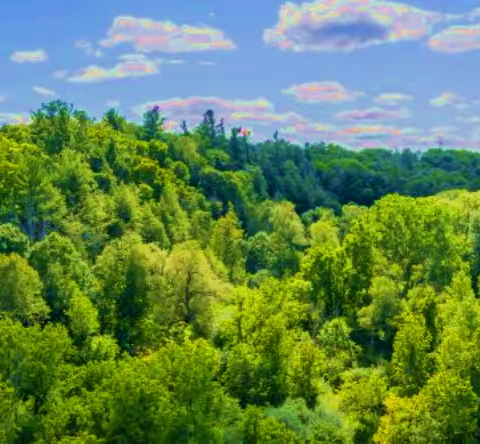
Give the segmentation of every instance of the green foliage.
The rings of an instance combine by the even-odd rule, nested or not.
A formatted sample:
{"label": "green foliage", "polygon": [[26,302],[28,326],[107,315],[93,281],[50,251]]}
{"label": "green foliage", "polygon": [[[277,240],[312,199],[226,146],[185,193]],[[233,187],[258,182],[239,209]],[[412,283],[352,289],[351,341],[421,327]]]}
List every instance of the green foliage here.
{"label": "green foliage", "polygon": [[0,254],[5,254],[16,253],[20,255],[24,255],[29,247],[29,242],[27,237],[22,233],[18,227],[14,225],[9,223],[10,224],[0,224]]}
{"label": "green foliage", "polygon": [[129,122],[112,108],[98,122],[66,102],[53,101],[32,114],[31,124],[0,127],[0,441],[11,443],[316,443],[472,443],[479,439],[478,408],[480,393],[480,303],[477,296],[480,265],[480,202],[478,174],[479,154],[460,150],[430,150],[421,154],[370,148],[354,152],[331,143],[306,144],[303,148],[274,136],[272,140],[255,144],[237,127],[231,131],[208,109],[200,125],[180,134],[167,132],[158,106],[146,112],[142,125]]}
{"label": "green foliage", "polygon": [[37,321],[43,321],[48,317],[50,310],[42,296],[43,285],[38,274],[28,263],[25,259],[14,253],[10,255],[0,255],[0,308],[2,312],[26,324],[31,324]]}
{"label": "green foliage", "polygon": [[391,362],[393,375],[401,394],[410,395],[418,392],[428,379],[430,367],[431,366],[429,353],[431,349],[431,336],[427,330],[425,324],[425,320],[422,315],[408,313],[403,318],[398,332],[395,336],[393,348],[394,349]]}

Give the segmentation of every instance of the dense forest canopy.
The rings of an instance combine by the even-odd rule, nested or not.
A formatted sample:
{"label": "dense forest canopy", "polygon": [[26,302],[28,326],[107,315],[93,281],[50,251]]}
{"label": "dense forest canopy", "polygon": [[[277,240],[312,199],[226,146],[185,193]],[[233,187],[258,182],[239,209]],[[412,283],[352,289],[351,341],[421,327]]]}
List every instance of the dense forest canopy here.
{"label": "dense forest canopy", "polygon": [[479,440],[480,370],[480,310],[478,282],[480,271],[480,182],[480,154],[464,150],[431,149],[423,153],[377,149],[351,151],[335,144],[317,143],[300,147],[277,137],[255,144],[241,127],[228,131],[209,109],[195,129],[183,124],[180,134],[165,131],[165,120],[157,106],[145,113],[142,125],[129,122],[112,108],[98,121],[63,101],[53,101],[34,112],[30,123],[0,127],[0,442],[13,443],[436,443],[467,443]]}

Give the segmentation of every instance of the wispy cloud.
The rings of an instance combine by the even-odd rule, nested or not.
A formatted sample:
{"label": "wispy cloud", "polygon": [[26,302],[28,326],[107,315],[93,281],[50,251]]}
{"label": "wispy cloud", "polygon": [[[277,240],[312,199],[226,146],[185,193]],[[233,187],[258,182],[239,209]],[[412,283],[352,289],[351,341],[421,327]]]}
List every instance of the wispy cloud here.
{"label": "wispy cloud", "polygon": [[236,99],[232,100],[224,99],[217,97],[190,97],[185,99],[175,98],[165,100],[151,101],[138,105],[133,108],[134,113],[140,115],[158,105],[165,114],[177,110],[185,110],[202,115],[210,107],[215,107],[221,110],[225,110],[231,112],[249,112],[268,111],[273,110],[273,104],[264,98],[259,98],[252,100],[242,100]]}
{"label": "wispy cloud", "polygon": [[341,102],[354,100],[358,97],[364,96],[365,93],[358,91],[351,91],[347,89],[339,83],[335,81],[325,81],[321,82],[313,82],[293,85],[288,88],[281,91],[283,94],[292,95],[297,101],[309,103],[324,102]]}
{"label": "wispy cloud", "polygon": [[161,62],[165,64],[185,64],[186,62],[185,60],[177,59],[161,59]]}
{"label": "wispy cloud", "polygon": [[409,101],[413,100],[413,96],[407,94],[399,93],[384,93],[374,98],[374,102],[381,105],[392,106],[396,106],[402,102]]}
{"label": "wispy cloud", "polygon": [[408,111],[404,109],[400,110],[385,109],[377,107],[374,107],[366,109],[359,109],[342,111],[335,114],[335,118],[341,119],[358,120],[374,120],[397,119],[401,119],[410,117]]}
{"label": "wispy cloud", "polygon": [[[202,120],[203,116],[207,109],[212,109],[215,113],[218,119],[223,118],[225,123],[232,123],[237,126],[244,121],[248,121],[252,123],[273,122],[276,118],[281,120],[282,116],[276,116],[273,112],[274,107],[272,103],[261,97],[253,100],[227,99],[212,96],[210,97],[198,97],[174,98],[143,103],[133,107],[132,110],[136,115],[141,116],[145,112],[151,109],[155,106],[159,106],[161,113],[168,118],[172,127],[178,125],[183,119],[190,125],[198,124]],[[293,116],[283,116],[283,119],[294,118]]]}
{"label": "wispy cloud", "polygon": [[464,108],[468,107],[468,103],[466,99],[462,97],[457,94],[450,91],[446,91],[439,96],[431,99],[430,104],[435,107],[452,106],[459,108]]}
{"label": "wispy cloud", "polygon": [[103,56],[103,54],[101,50],[100,49],[96,49],[92,46],[91,42],[84,40],[79,40],[75,42],[75,47],[82,50],[88,55],[99,58]]}
{"label": "wispy cloud", "polygon": [[313,139],[320,138],[325,140],[329,140],[334,137],[336,133],[337,127],[333,125],[316,122],[299,122],[279,129],[279,132],[282,136],[286,135],[295,136],[311,141]]}
{"label": "wispy cloud", "polygon": [[209,61],[200,61],[196,64],[203,66],[213,66],[217,65],[217,62]]}
{"label": "wispy cloud", "polygon": [[282,5],[279,12],[279,19],[275,26],[264,31],[263,39],[266,44],[273,45],[281,49],[299,52],[306,51],[348,51],[377,44],[419,39],[429,34],[433,25],[439,22],[462,17],[424,10],[405,4],[379,0],[318,0],[312,2],[299,5],[289,2]]}
{"label": "wispy cloud", "polygon": [[29,123],[30,119],[30,116],[26,113],[0,113],[0,124],[16,124]]}
{"label": "wispy cloud", "polygon": [[394,126],[374,125],[356,125],[348,127],[342,129],[337,132],[338,135],[342,135],[360,137],[372,137],[397,136],[401,135],[402,133],[400,129]]}
{"label": "wispy cloud", "polygon": [[11,54],[10,59],[12,61],[19,63],[32,62],[30,63],[38,62],[42,62],[48,60],[48,56],[45,50],[39,49],[40,50],[28,51],[18,51]]}
{"label": "wispy cloud", "polygon": [[65,78],[68,75],[69,71],[67,70],[57,70],[53,72],[53,77],[61,79]]}
{"label": "wispy cloud", "polygon": [[107,33],[108,37],[99,43],[104,47],[111,47],[121,43],[132,43],[136,51],[143,52],[160,52],[175,53],[217,50],[231,50],[237,48],[231,39],[226,37],[223,31],[209,27],[200,27],[188,25],[178,25],[169,21],[157,21],[147,18],[138,18],[130,16],[117,16]]}
{"label": "wispy cloud", "polygon": [[469,124],[479,124],[480,122],[480,116],[467,116],[469,117],[462,116],[458,116],[457,115],[456,120]]}
{"label": "wispy cloud", "polygon": [[45,96],[47,96],[54,97],[58,95],[53,91],[49,89],[42,87],[37,86],[33,86],[33,91],[40,95]]}
{"label": "wispy cloud", "polygon": [[243,112],[234,112],[228,115],[228,120],[233,121],[245,121],[253,123],[253,122],[257,123],[261,125],[280,124],[285,125],[291,125],[297,123],[303,123],[307,122],[307,119],[300,115],[294,112],[278,113],[247,112]]}
{"label": "wispy cloud", "polygon": [[105,68],[92,65],[86,68],[80,72],[69,77],[66,80],[70,82],[85,83],[89,83],[133,77],[139,77],[148,75],[157,74],[160,72],[158,66],[159,62],[156,60],[149,60],[144,55],[138,54],[128,54],[119,57],[122,61],[111,68]]}
{"label": "wispy cloud", "polygon": [[449,27],[432,36],[428,41],[428,45],[432,50],[447,53],[460,53],[480,49],[480,24],[475,25],[457,26]]}
{"label": "wispy cloud", "polygon": [[471,20],[475,20],[479,18],[480,16],[480,7],[477,7],[475,8],[467,14],[467,18]]}

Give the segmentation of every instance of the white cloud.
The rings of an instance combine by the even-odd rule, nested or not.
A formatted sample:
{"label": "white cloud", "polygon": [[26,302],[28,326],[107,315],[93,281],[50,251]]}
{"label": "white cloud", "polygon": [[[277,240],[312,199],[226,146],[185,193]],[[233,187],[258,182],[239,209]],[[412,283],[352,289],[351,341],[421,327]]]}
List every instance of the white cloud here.
{"label": "white cloud", "polygon": [[264,30],[263,39],[266,44],[273,45],[280,49],[299,52],[304,51],[348,51],[373,45],[413,40],[417,40],[429,34],[433,25],[443,21],[457,19],[461,16],[423,10],[403,3],[383,0],[318,0],[310,2],[304,2],[299,5],[288,1],[280,6],[278,22],[272,27]]}
{"label": "white cloud", "polygon": [[200,61],[196,64],[203,66],[213,66],[217,65],[217,63],[212,61]]}
{"label": "white cloud", "polygon": [[131,43],[138,52],[159,52],[174,53],[219,50],[234,50],[236,46],[233,41],[226,37],[222,30],[204,26],[178,25],[169,21],[157,21],[147,18],[138,18],[130,16],[119,16],[114,18],[113,23],[107,33],[108,37],[99,42],[104,47],[111,47],[121,43]]}
{"label": "white cloud", "polygon": [[435,107],[442,107],[450,105],[455,107],[459,109],[463,109],[469,106],[465,98],[462,97],[457,94],[450,91],[444,91],[441,95],[430,100],[430,104]]}
{"label": "white cloud", "polygon": [[148,75],[157,74],[160,72],[158,66],[161,62],[158,60],[152,60],[141,54],[126,54],[119,57],[121,62],[110,68],[106,68],[93,65],[89,66],[81,71],[67,78],[67,81],[81,83],[90,83],[132,77],[138,77]]}
{"label": "white cloud", "polygon": [[56,78],[60,78],[60,79],[64,78],[68,75],[69,71],[67,70],[57,70],[53,72],[53,76]]}
{"label": "white cloud", "polygon": [[382,105],[389,105],[393,106],[399,104],[400,102],[413,100],[413,96],[401,93],[383,93],[378,96],[374,99],[374,103],[375,102]]}
{"label": "white cloud", "polygon": [[480,116],[470,116],[466,117],[462,116],[457,116],[456,120],[469,124],[479,124],[480,122]]}
{"label": "white cloud", "polygon": [[31,62],[41,62],[46,61],[48,58],[47,52],[42,49],[32,51],[18,51],[11,54],[10,59],[11,60],[18,63]]}
{"label": "white cloud", "polygon": [[47,96],[54,97],[58,95],[53,91],[49,89],[37,86],[33,86],[33,91],[40,95],[45,96]]}
{"label": "white cloud", "polygon": [[28,123],[30,120],[30,116],[26,113],[0,113],[0,124],[15,124]]}
{"label": "white cloud", "polygon": [[185,64],[186,62],[185,60],[177,59],[171,59],[169,60],[165,59],[161,59],[161,62],[165,64]]}
{"label": "white cloud", "polygon": [[356,98],[365,96],[365,93],[360,91],[353,91],[349,90],[336,81],[322,81],[320,82],[311,82],[293,85],[288,88],[281,91],[283,94],[292,95],[297,101],[306,103],[327,102],[335,103],[355,100]]}

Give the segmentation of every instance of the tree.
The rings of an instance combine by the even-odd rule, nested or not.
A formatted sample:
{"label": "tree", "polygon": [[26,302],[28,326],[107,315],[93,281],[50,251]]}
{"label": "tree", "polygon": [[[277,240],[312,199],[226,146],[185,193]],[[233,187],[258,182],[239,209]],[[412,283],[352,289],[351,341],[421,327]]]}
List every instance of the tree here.
{"label": "tree", "polygon": [[224,287],[213,271],[211,266],[204,253],[196,241],[189,241],[174,246],[167,260],[165,270],[167,282],[167,296],[173,303],[173,321],[182,322],[191,326],[196,334],[205,335],[211,330],[212,304],[217,296]]}
{"label": "tree", "polygon": [[99,331],[99,323],[97,318],[98,314],[96,309],[91,301],[77,289],[73,295],[72,295],[67,313],[69,320],[69,328],[73,337],[79,342],[82,343],[91,335]]}
{"label": "tree", "polygon": [[117,131],[122,131],[124,127],[125,122],[125,118],[120,115],[118,111],[114,108],[110,108],[104,115],[102,120],[109,124],[112,128],[113,129]]}
{"label": "tree", "polygon": [[345,413],[358,424],[356,429],[355,442],[371,442],[373,436],[377,428],[380,418],[384,413],[384,402],[388,394],[388,381],[382,368],[359,368],[348,371],[342,376],[343,382],[338,393],[340,404],[340,410]]}
{"label": "tree", "polygon": [[148,141],[161,138],[163,133],[163,125],[166,119],[160,115],[160,110],[159,106],[154,106],[153,108],[145,112],[143,116],[143,138]]}
{"label": "tree", "polygon": [[28,239],[21,231],[18,227],[12,224],[8,223],[9,224],[0,224],[0,254],[5,254],[16,253],[20,255],[24,255],[28,249],[29,243]]}
{"label": "tree", "polygon": [[401,292],[400,285],[389,277],[385,276],[378,276],[373,278],[371,287],[369,290],[369,295],[371,299],[371,304],[360,309],[357,314],[359,325],[370,332],[372,336],[372,342],[376,334],[381,340],[388,341],[393,334],[393,321],[395,317],[401,309],[399,296]]}
{"label": "tree", "polygon": [[32,403],[23,401],[18,398],[12,385],[1,378],[0,381],[0,441],[5,443],[10,442],[17,442],[18,439],[24,438],[22,431],[27,428],[32,419]]}
{"label": "tree", "polygon": [[269,219],[272,229],[271,237],[275,252],[270,262],[269,268],[273,271],[275,276],[280,276],[285,273],[294,273],[298,271],[299,263],[299,254],[296,250],[306,245],[306,240],[304,234],[304,227],[292,203],[288,202],[281,202],[274,205],[271,210]]}
{"label": "tree", "polygon": [[36,269],[44,284],[44,296],[52,311],[51,315],[53,320],[64,320],[68,309],[71,298],[78,290],[93,300],[97,295],[97,283],[94,275],[86,262],[69,239],[60,235],[53,231],[41,241],[36,243],[31,250],[29,260],[31,265]]}
{"label": "tree", "polygon": [[344,297],[345,291],[344,287],[345,281],[343,274],[343,256],[341,250],[327,245],[310,249],[307,254],[303,257],[300,274],[303,279],[311,283],[311,311],[309,315],[309,323],[312,336],[316,336],[321,321],[339,316],[345,311],[345,302]]}
{"label": "tree", "polygon": [[244,252],[244,234],[234,210],[231,205],[228,213],[217,221],[213,229],[211,239],[213,250],[228,268],[230,282],[237,282],[241,281],[244,270],[245,259]]}
{"label": "tree", "polygon": [[278,406],[285,400],[289,389],[298,393],[301,389],[292,387],[291,375],[298,370],[288,367],[301,318],[305,315],[306,307],[303,301],[307,291],[302,282],[293,279],[286,284],[271,278],[265,280],[259,289],[238,288],[233,294],[235,310],[222,327],[222,338],[227,349],[226,368],[222,376],[225,385],[230,394],[240,400],[240,404],[243,408],[248,404],[264,405],[268,403]]}
{"label": "tree", "polygon": [[425,326],[425,320],[423,316],[410,313],[406,313],[402,320],[398,331],[395,336],[393,347],[393,352],[391,363],[394,381],[398,384],[398,387],[401,394],[410,395],[417,393],[427,380],[429,376],[431,365],[429,354],[431,350],[431,336]]}
{"label": "tree", "polygon": [[45,401],[49,391],[61,376],[67,356],[71,351],[71,341],[65,328],[60,325],[49,324],[43,330],[37,325],[26,328],[19,323],[11,320],[0,320],[0,374],[4,380],[11,384],[20,398],[25,399],[32,397],[34,404],[32,413],[37,414]]}
{"label": "tree", "polygon": [[24,324],[32,324],[37,321],[41,322],[46,320],[49,314],[50,310],[42,296],[42,292],[43,286],[38,274],[28,263],[25,259],[19,256],[15,253],[8,255],[0,255],[0,298],[0,309],[5,312],[13,318],[20,320]]}
{"label": "tree", "polygon": [[33,141],[44,149],[47,154],[58,154],[72,142],[72,133],[70,129],[70,123],[73,113],[73,105],[60,100],[56,100],[48,103],[43,103],[38,111],[31,113],[32,123],[32,137]]}
{"label": "tree", "polygon": [[419,394],[410,398],[388,397],[385,403],[388,413],[381,418],[379,428],[374,437],[374,442],[380,443],[389,442],[407,442],[430,443],[457,442],[475,443],[474,434],[477,428],[476,419],[478,408],[477,396],[473,393],[470,383],[458,376],[457,372],[440,372],[433,376]]}

